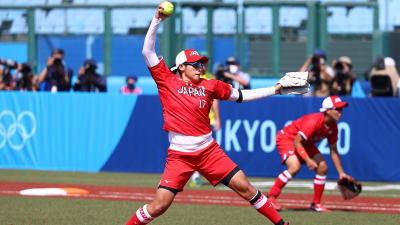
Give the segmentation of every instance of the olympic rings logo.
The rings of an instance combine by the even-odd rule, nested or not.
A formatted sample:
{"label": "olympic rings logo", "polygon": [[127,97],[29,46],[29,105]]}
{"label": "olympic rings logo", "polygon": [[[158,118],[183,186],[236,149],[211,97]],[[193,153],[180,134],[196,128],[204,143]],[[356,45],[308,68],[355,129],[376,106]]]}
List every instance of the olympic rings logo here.
{"label": "olympic rings logo", "polygon": [[[13,150],[17,151],[22,149],[29,138],[31,138],[36,132],[36,119],[34,115],[31,111],[22,111],[17,117],[11,110],[3,110],[0,114],[0,149],[6,146],[6,142]],[[31,125],[27,127],[27,123],[23,123],[29,120]]]}

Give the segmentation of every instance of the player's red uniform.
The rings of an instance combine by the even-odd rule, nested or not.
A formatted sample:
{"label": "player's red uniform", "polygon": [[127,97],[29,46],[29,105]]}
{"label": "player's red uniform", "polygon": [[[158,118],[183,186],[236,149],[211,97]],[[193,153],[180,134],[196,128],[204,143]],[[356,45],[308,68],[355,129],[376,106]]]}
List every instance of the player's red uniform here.
{"label": "player's red uniform", "polygon": [[192,136],[199,136],[207,134],[211,132],[211,128],[209,118],[209,113],[214,99],[227,100],[231,93],[231,86],[221,81],[213,79],[212,80],[208,80],[201,78],[199,82],[195,84],[189,82],[185,82],[178,75],[171,73],[167,66],[165,65],[164,60],[160,60],[160,63],[150,69],[151,74],[156,83],[163,108],[164,120],[164,125],[163,129],[167,131],[172,131],[181,134]]}
{"label": "player's red uniform", "polygon": [[164,121],[163,129],[169,132],[169,138],[171,143],[168,154],[165,170],[160,182],[160,186],[171,188],[178,190],[182,190],[184,186],[194,171],[199,171],[213,185],[217,184],[234,169],[238,166],[229,159],[229,158],[211,136],[211,128],[209,118],[209,113],[214,99],[227,100],[231,93],[231,86],[221,81],[212,79],[213,80],[200,79],[198,83],[184,82],[181,77],[172,73],[161,58],[159,63],[149,69],[153,78],[156,82],[163,109]]}
{"label": "player's red uniform", "polygon": [[294,140],[297,134],[299,134],[306,140],[302,143],[306,150],[308,155],[311,157],[316,154],[320,153],[318,149],[315,145],[315,143],[320,141],[325,138],[327,138],[329,144],[335,144],[338,138],[338,131],[337,124],[333,121],[328,127],[324,122],[325,113],[313,113],[304,116],[294,121],[289,125],[280,130],[277,135],[276,141],[277,147],[282,159],[283,163],[289,156],[297,154],[295,150],[294,144]]}

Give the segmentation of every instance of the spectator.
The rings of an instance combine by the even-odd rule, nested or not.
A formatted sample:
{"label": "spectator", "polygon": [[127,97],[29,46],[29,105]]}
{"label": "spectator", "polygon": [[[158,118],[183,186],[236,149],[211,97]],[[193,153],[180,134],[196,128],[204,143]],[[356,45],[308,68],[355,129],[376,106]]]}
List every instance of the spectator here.
{"label": "spectator", "polygon": [[18,65],[16,61],[14,60],[10,60],[0,59],[0,65],[1,63],[0,70],[0,90],[15,90],[16,86],[15,80],[14,80],[12,75],[11,74],[11,69],[13,69],[17,68]]}
{"label": "spectator", "polygon": [[107,91],[106,82],[106,77],[101,75],[96,72],[97,66],[95,60],[91,59],[86,59],[82,67],[80,69],[78,75],[79,76],[75,83],[73,87],[74,91],[98,92],[105,92]]}
{"label": "spectator", "polygon": [[37,87],[38,81],[38,76],[32,73],[32,69],[29,63],[22,63],[24,64],[19,64],[15,72],[14,76],[14,80],[16,80],[16,84],[17,90],[24,91],[37,91],[38,89],[38,85]]}
{"label": "spectator", "polygon": [[331,95],[351,95],[352,88],[355,78],[355,77],[352,71],[352,62],[350,58],[346,56],[342,56],[336,61],[335,59],[332,63],[332,67],[334,71],[334,75],[331,92]]}
{"label": "spectator", "polygon": [[392,57],[388,57],[378,56],[376,59],[373,67],[369,74],[369,78],[376,75],[378,76],[387,75],[390,77],[391,82],[392,86],[393,96],[397,96],[398,87],[399,81],[399,76],[398,71],[397,71],[395,62]]}
{"label": "spectator", "polygon": [[324,50],[319,48],[315,50],[313,56],[310,56],[299,70],[300,72],[304,72],[309,71],[310,73],[310,82],[313,86],[313,95],[318,96],[329,96],[330,92],[331,84],[334,76],[334,72],[330,66],[324,64],[326,61],[326,54]]}
{"label": "spectator", "polygon": [[142,94],[142,90],[141,88],[136,86],[137,78],[136,76],[127,76],[126,81],[126,85],[125,85],[121,87],[121,93],[126,94]]}
{"label": "spectator", "polygon": [[247,73],[241,71],[240,68],[240,62],[234,57],[229,57],[226,62],[228,68],[227,69],[223,74],[225,77],[232,80],[232,87],[240,90],[245,89],[250,89],[250,82],[251,76]]}
{"label": "spectator", "polygon": [[64,51],[61,49],[53,49],[51,57],[49,57],[47,61],[47,65],[40,74],[39,79],[39,86],[44,82],[45,82],[44,86],[44,90],[47,91],[57,92],[58,91],[69,91],[71,87],[71,80],[73,72],[69,69],[64,61]]}

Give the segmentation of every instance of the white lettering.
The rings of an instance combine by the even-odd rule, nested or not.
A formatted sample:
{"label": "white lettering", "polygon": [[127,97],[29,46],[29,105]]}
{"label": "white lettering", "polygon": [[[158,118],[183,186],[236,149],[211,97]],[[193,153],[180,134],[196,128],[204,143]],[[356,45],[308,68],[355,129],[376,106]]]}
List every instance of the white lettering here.
{"label": "white lettering", "polygon": [[250,152],[254,152],[254,138],[257,131],[258,127],[260,123],[260,121],[259,120],[255,120],[252,127],[251,127],[249,122],[248,120],[244,120],[244,126],[248,139],[248,151]]}
{"label": "white lettering", "polygon": [[[337,145],[338,153],[341,155],[347,155],[350,149],[350,136],[351,130],[349,125],[345,122],[339,122],[338,125],[338,138]],[[330,150],[327,138],[326,138],[322,140],[318,146],[319,151],[323,154],[328,155],[330,154]],[[343,141],[343,147],[341,144]]]}
{"label": "white lettering", "polygon": [[181,94],[183,93],[183,87],[184,89],[183,85],[179,91],[178,89],[178,93]]}
{"label": "white lettering", "polygon": [[[340,155],[347,155],[350,149],[350,140],[351,130],[349,125],[345,122],[340,122],[338,125],[338,140],[337,144],[338,152]],[[343,139],[343,145],[342,147],[341,143]],[[343,132],[343,136],[342,134]]]}
{"label": "white lettering", "polygon": [[200,95],[201,96],[205,97],[205,89],[203,88],[201,89],[199,89]]}
{"label": "white lettering", "polygon": [[179,94],[183,94],[189,96],[193,96],[191,95],[196,96],[204,97],[206,96],[205,93],[205,89],[203,88],[198,88],[200,89],[191,87],[186,88],[185,86],[182,86],[180,90],[179,88],[177,91]]}
{"label": "white lettering", "polygon": [[[261,146],[261,150],[266,153],[272,153],[276,148],[276,136],[277,128],[275,123],[271,120],[260,121],[255,119],[252,123],[248,120],[243,120],[243,125],[246,137],[241,137],[237,135],[241,128],[242,120],[234,120],[226,119],[224,127],[225,131],[220,130],[216,134],[216,140],[220,145],[224,144],[223,148],[228,152],[233,149],[236,153],[242,151],[239,141],[240,139],[243,144],[247,137],[247,145],[248,152],[256,152]],[[340,122],[338,125],[338,138],[337,147],[339,155],[345,155],[349,153],[350,149],[351,128],[347,122]],[[320,143],[316,145],[322,154],[329,155],[330,151],[326,137]],[[258,135],[258,130],[260,130],[259,139],[260,137],[260,146],[254,143]],[[292,121],[288,121],[284,124],[288,124]]]}
{"label": "white lettering", "polygon": [[[264,152],[269,153],[273,151],[275,147],[276,131],[276,126],[274,122],[270,120],[266,120],[261,124],[260,131],[260,141],[261,147]],[[267,130],[270,129],[270,143],[268,144],[266,143],[267,139]]]}
{"label": "white lettering", "polygon": [[240,152],[241,150],[241,148],[237,138],[236,133],[241,123],[241,121],[237,119],[231,128],[231,120],[226,120],[225,129],[225,149],[226,151],[230,151],[231,149],[231,141],[233,144],[234,149],[236,152]]}
{"label": "white lettering", "polygon": [[286,122],[282,128],[282,130],[284,126],[285,127],[289,125],[294,121],[290,120]]}
{"label": "white lettering", "polygon": [[192,93],[193,95],[194,91],[193,87],[189,87],[189,95],[190,97]]}
{"label": "white lettering", "polygon": [[327,156],[330,152],[330,151],[327,140],[326,138],[322,140],[318,146],[318,148],[321,153],[322,154],[326,154]]}
{"label": "white lettering", "polygon": [[186,95],[190,96],[188,92],[187,91],[186,87],[183,87],[184,93]]}

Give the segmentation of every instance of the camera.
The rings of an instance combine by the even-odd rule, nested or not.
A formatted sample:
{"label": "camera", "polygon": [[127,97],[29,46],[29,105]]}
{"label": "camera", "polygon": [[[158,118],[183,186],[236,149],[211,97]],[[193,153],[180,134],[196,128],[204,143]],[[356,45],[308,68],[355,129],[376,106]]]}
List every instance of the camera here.
{"label": "camera", "polygon": [[319,57],[314,55],[312,58],[311,63],[313,66],[319,66],[320,65],[320,61]]}
{"label": "camera", "polygon": [[53,65],[56,66],[61,66],[62,64],[62,63],[61,59],[57,58],[54,58],[53,61]]}
{"label": "camera", "polygon": [[339,74],[343,74],[344,72],[344,68],[343,63],[339,61],[340,62],[338,62],[335,64],[333,69]]}
{"label": "camera", "polygon": [[347,73],[345,71],[344,63],[340,61],[336,62],[333,68],[333,71],[334,69],[336,75],[335,78],[335,79],[339,85],[342,85],[344,81],[347,77]]}
{"label": "camera", "polygon": [[16,69],[18,67],[18,63],[14,60],[8,60],[0,58],[0,64],[5,66],[6,67],[10,69]]}
{"label": "camera", "polygon": [[215,73],[214,73],[217,80],[220,80],[226,83],[231,84],[232,84],[232,80],[224,76],[224,72],[229,72],[229,67],[223,64],[219,64],[215,70]]}
{"label": "camera", "polygon": [[30,65],[26,63],[22,63],[21,66],[21,73],[24,75],[31,75],[32,69]]}
{"label": "camera", "polygon": [[311,66],[312,64],[311,70],[313,73],[313,75],[310,81],[311,84],[318,85],[321,83],[321,79],[320,74],[321,70],[320,61],[320,57],[314,55],[311,60]]}
{"label": "camera", "polygon": [[94,73],[96,69],[96,67],[92,65],[88,65],[86,66],[85,67],[85,73]]}
{"label": "camera", "polygon": [[84,66],[83,64],[85,71],[85,73],[95,73],[95,72],[97,68],[96,62],[92,59],[87,59],[86,61],[85,59]]}

